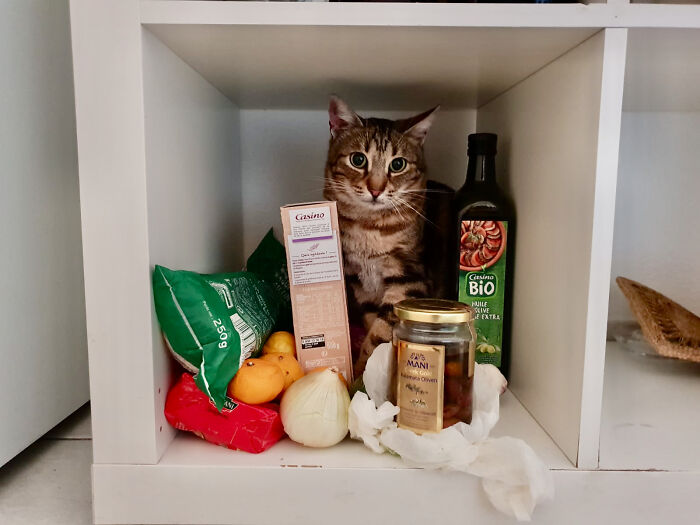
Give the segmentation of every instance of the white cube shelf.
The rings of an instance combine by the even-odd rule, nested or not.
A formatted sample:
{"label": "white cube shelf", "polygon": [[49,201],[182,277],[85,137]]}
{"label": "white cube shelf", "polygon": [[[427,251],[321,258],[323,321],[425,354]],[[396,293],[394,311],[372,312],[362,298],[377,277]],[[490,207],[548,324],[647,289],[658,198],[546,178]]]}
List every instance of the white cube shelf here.
{"label": "white cube shelf", "polygon": [[[276,4],[272,3],[71,0],[94,444],[94,502],[96,523],[315,523],[332,515],[338,523],[389,523],[396,519],[437,519],[460,524],[476,511],[484,524],[506,522],[488,504],[474,478],[405,468],[393,457],[377,456],[352,441],[324,451],[304,449],[286,441],[257,456],[221,449],[173,431],[163,417],[164,399],[177,371],[164,349],[151,299],[150,273],[154,264],[205,272],[237,270],[269,226],[278,226],[280,204],[320,197],[327,139],[327,94],[340,93],[362,113],[404,114],[440,103],[444,106],[426,145],[430,177],[458,186],[464,180],[467,133],[490,130],[499,134],[499,168],[516,203],[519,225],[514,307],[512,379],[496,432],[527,440],[554,472],[562,494],[536,512],[548,523],[564,523],[575,505],[582,520],[606,519],[610,495],[654,490],[669,483],[681,488],[700,479],[596,471],[598,462],[617,169],[628,29],[660,19],[669,27],[700,25],[700,11],[688,7],[601,5]],[[435,504],[407,510],[401,495],[419,485]],[[620,519],[642,519],[643,507],[620,509]],[[594,491],[596,504],[584,506],[576,491]],[[674,499],[657,502],[657,509],[678,508]],[[271,506],[265,493],[271,489],[283,495]]]}

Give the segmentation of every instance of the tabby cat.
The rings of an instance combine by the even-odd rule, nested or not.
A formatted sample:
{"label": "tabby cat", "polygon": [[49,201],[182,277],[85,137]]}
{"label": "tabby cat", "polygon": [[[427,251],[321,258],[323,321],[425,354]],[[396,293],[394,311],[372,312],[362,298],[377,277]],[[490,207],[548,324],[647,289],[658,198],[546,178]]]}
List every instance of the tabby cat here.
{"label": "tabby cat", "polygon": [[423,261],[423,236],[425,217],[426,172],[423,144],[438,107],[411,118],[399,120],[360,117],[342,100],[332,96],[329,107],[330,141],[325,173],[324,198],[337,201],[351,324],[362,325],[366,332],[355,365],[355,375],[361,374],[372,351],[378,344],[391,340],[392,325],[396,320],[392,310],[395,303],[409,297],[426,297],[430,292]]}

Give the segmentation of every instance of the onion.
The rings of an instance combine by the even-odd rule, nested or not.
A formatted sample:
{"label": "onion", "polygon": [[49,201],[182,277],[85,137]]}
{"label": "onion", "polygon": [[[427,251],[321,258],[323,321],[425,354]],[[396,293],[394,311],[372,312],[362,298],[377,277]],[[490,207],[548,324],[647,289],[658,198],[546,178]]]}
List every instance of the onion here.
{"label": "onion", "polygon": [[294,382],[286,391],[281,399],[280,414],[284,429],[292,440],[308,447],[330,447],[341,441],[348,433],[348,413],[350,398],[346,387],[336,367],[330,367],[317,372],[312,372]]}

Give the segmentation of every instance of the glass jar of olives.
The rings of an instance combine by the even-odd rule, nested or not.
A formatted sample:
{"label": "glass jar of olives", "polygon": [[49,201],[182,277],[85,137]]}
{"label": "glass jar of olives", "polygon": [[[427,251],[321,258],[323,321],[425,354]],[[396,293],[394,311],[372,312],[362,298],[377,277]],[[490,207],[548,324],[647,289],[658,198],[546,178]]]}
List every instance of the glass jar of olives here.
{"label": "glass jar of olives", "polygon": [[393,309],[399,320],[393,331],[393,343],[397,361],[396,374],[397,405],[400,409],[397,419],[398,426],[418,433],[437,432],[460,421],[471,423],[475,344],[472,308],[460,302],[437,299],[407,299],[396,304]]}

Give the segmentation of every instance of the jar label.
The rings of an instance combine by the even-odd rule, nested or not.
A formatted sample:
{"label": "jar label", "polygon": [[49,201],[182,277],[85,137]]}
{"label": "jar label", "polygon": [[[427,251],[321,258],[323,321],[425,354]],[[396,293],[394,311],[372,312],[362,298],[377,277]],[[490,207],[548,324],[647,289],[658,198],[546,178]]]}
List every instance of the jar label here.
{"label": "jar label", "polygon": [[461,224],[459,289],[459,301],[470,305],[474,310],[474,324],[477,336],[476,345],[476,362],[493,364],[500,367],[502,362],[502,352],[505,288],[506,266],[506,249],[508,226],[508,221],[476,220],[464,220]]}
{"label": "jar label", "polygon": [[444,345],[427,345],[398,340],[397,345],[397,404],[400,410],[396,420],[399,427],[411,430],[417,433],[442,431],[443,424],[444,382],[445,350]]}

